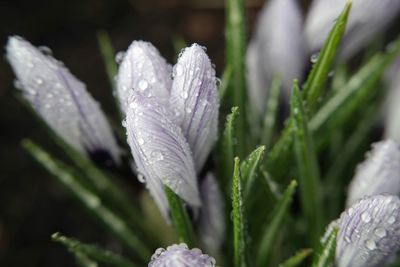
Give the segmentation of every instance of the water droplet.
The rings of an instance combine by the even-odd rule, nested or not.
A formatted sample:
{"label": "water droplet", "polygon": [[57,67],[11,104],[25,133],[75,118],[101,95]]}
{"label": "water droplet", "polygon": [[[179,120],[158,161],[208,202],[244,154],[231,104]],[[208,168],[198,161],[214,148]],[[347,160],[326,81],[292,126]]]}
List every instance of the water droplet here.
{"label": "water droplet", "polygon": [[314,64],[318,61],[319,55],[319,53],[314,53],[316,54],[312,54],[310,58],[310,62]]}
{"label": "water droplet", "polygon": [[138,107],[138,105],[136,101],[134,101],[130,103],[129,106],[130,108],[134,109]]}
{"label": "water droplet", "polygon": [[125,119],[123,120],[122,121],[122,125],[123,127],[127,127],[127,123]]}
{"label": "water droplet", "polygon": [[138,181],[142,183],[145,183],[146,181],[145,177],[141,174],[138,174],[137,177]]}
{"label": "water droplet", "polygon": [[368,239],[367,241],[366,239],[365,246],[366,248],[370,250],[372,250],[376,249],[376,245],[375,241],[374,241],[370,239]]}
{"label": "water droplet", "polygon": [[352,240],[348,237],[350,236],[345,236],[344,239],[347,243],[350,243],[351,241]]}
{"label": "water droplet", "polygon": [[164,158],[163,153],[160,151],[153,151],[151,154],[152,157],[156,160],[163,160]]}
{"label": "water droplet", "polygon": [[36,81],[36,83],[40,85],[43,84],[43,79],[39,78],[37,78]]}
{"label": "water droplet", "polygon": [[381,238],[382,238],[386,236],[386,230],[383,228],[376,228],[374,232],[376,236],[380,237]]}
{"label": "water droplet", "polygon": [[151,259],[152,261],[158,258],[161,254],[165,252],[165,249],[163,248],[158,248],[152,256]]}
{"label": "water droplet", "polygon": [[188,107],[187,109],[186,107],[186,112],[188,113],[192,113],[192,109]]}
{"label": "water droplet", "polygon": [[364,212],[361,214],[361,218],[363,222],[368,223],[371,221],[371,216],[368,212]]}
{"label": "water droplet", "polygon": [[389,217],[387,222],[390,224],[396,223],[395,222],[396,220],[394,216],[391,216]]}
{"label": "water droplet", "polygon": [[39,51],[40,51],[45,55],[50,56],[54,55],[53,54],[52,50],[48,47],[46,46],[40,46],[38,47]]}
{"label": "water droplet", "polygon": [[15,87],[18,89],[22,90],[23,88],[22,82],[16,79],[16,80],[13,81],[14,88]]}
{"label": "water droplet", "polygon": [[138,84],[139,89],[142,91],[146,90],[148,87],[148,82],[145,80],[140,80]]}
{"label": "water droplet", "polygon": [[182,65],[178,64],[177,64],[175,68],[175,76],[178,77],[182,75],[183,75],[184,70],[183,69]]}
{"label": "water droplet", "polygon": [[182,97],[185,99],[189,98],[188,97],[188,92],[187,91],[183,91],[182,93]]}
{"label": "water droplet", "polygon": [[146,142],[144,140],[143,138],[139,138],[138,141],[139,144],[142,145]]}
{"label": "water droplet", "polygon": [[123,51],[119,51],[115,56],[115,60],[117,64],[120,64],[122,61],[125,55],[125,52]]}

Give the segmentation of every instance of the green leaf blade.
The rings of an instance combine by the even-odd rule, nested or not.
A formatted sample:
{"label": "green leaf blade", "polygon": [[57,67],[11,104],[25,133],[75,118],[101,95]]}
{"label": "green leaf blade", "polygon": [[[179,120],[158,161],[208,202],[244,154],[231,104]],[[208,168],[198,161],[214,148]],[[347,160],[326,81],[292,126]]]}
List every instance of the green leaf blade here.
{"label": "green leaf blade", "polygon": [[312,113],[321,95],[330,72],[341,41],[345,32],[347,21],[352,5],[351,1],[349,1],[340,15],[337,20],[322,48],[316,63],[313,67],[307,79],[306,83],[304,87],[304,91],[307,101],[307,107],[310,112],[307,113]]}
{"label": "green leaf blade", "polygon": [[327,267],[331,266],[332,262],[333,262],[335,253],[336,245],[336,241],[338,230],[337,228],[334,228],[326,240],[321,246],[318,252],[315,254],[313,262],[312,267]]}
{"label": "green leaf blade", "polygon": [[303,249],[299,251],[298,252],[283,263],[278,266],[280,267],[295,267],[301,264],[308,256],[312,254],[312,249]]}
{"label": "green leaf blade", "polygon": [[244,199],[247,199],[251,193],[252,187],[259,174],[260,168],[264,154],[265,150],[265,146],[261,146],[257,148],[242,162],[240,170],[241,170],[242,178],[245,184],[244,189]]}
{"label": "green leaf blade", "polygon": [[297,183],[294,179],[288,186],[283,195],[276,205],[272,214],[271,215],[272,220],[268,223],[264,230],[259,247],[257,257],[257,266],[267,266],[272,252],[273,245],[278,235],[280,226],[281,226],[290,204],[292,201],[295,190],[297,186]]}
{"label": "green leaf blade", "polygon": [[318,238],[322,230],[322,222],[321,191],[322,187],[321,187],[316,153],[314,149],[313,141],[308,128],[308,122],[303,103],[302,96],[296,81],[294,83],[291,101],[291,115],[293,119],[293,123],[294,147],[297,164],[299,171],[299,179],[301,202],[304,214],[307,220],[308,226],[308,231],[312,244],[318,243]]}

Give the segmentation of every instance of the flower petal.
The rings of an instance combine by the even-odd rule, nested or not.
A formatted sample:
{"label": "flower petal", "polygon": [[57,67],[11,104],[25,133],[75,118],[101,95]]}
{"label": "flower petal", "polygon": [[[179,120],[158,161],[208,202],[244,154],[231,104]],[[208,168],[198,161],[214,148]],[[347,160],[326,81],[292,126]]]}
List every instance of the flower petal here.
{"label": "flower petal", "polygon": [[[351,56],[366,45],[378,34],[388,26],[396,16],[400,10],[400,1],[396,0],[353,0],[352,9],[350,13],[342,46],[341,57],[345,59]],[[321,48],[334,24],[335,20],[343,9],[348,0],[338,0],[334,1],[328,0],[314,0],[311,7],[306,20],[305,32],[310,52],[316,52]]]}
{"label": "flower petal", "polygon": [[183,50],[174,69],[174,77],[172,86],[170,103],[177,122],[181,127],[186,138],[192,150],[196,168],[199,171],[203,166],[217,138],[219,99],[216,83],[215,71],[212,66],[210,60],[202,47],[194,43],[192,46]]}
{"label": "flower petal", "polygon": [[148,267],[215,267],[216,265],[215,259],[211,257],[206,254],[202,254],[201,250],[196,248],[189,250],[187,244],[180,244],[178,245],[174,244],[174,245],[167,247],[167,249],[160,248],[156,250],[152,257]]}
{"label": "flower petal", "polygon": [[169,109],[163,105],[159,103],[157,98],[145,96],[139,91],[132,91],[127,111],[127,115],[125,124],[127,129],[128,143],[130,145],[133,156],[139,172],[145,177],[148,182],[152,179],[159,181],[168,186],[183,199],[192,205],[197,206],[201,203],[197,184],[195,171],[190,149],[180,128],[172,121]]}
{"label": "flower petal", "polygon": [[211,253],[217,253],[221,246],[224,240],[225,234],[225,210],[223,197],[219,188],[216,180],[213,174],[209,173],[201,184],[200,191],[203,205],[201,211],[199,229],[199,235],[202,241]]}
{"label": "flower petal", "polygon": [[349,187],[347,202],[347,206],[351,205],[357,200],[365,196],[386,193],[397,195],[400,193],[400,145],[396,142],[392,140],[385,140],[372,145],[372,150],[367,155],[367,159],[357,167],[356,173]]}
{"label": "flower petal", "polygon": [[159,100],[166,103],[169,98],[169,94],[172,81],[171,78],[171,67],[160,54],[159,52],[151,43],[142,41],[133,41],[125,54],[119,67],[117,78],[117,93],[121,110],[125,111],[129,95],[131,90],[137,90],[146,92],[148,94],[156,95]]}
{"label": "flower petal", "polygon": [[98,104],[87,91],[85,85],[73,76],[63,64],[52,57],[43,53],[21,37],[14,36],[9,38],[6,48],[7,52],[7,58],[11,65],[18,79],[17,84],[22,91],[25,97],[36,111],[51,128],[67,143],[79,151],[92,153],[103,152],[108,152],[115,162],[119,163],[120,159],[120,150],[116,142],[115,138],[104,114]]}
{"label": "flower petal", "polygon": [[395,255],[400,248],[400,200],[397,196],[385,195],[376,195],[364,198],[342,213],[338,223],[339,229],[337,240],[336,255],[336,262],[339,267],[373,267],[384,266],[391,257]]}
{"label": "flower petal", "polygon": [[[262,106],[255,108],[261,112],[265,109],[266,93],[260,93],[266,91],[270,87],[273,76],[277,75],[281,77],[285,95],[289,96],[293,78],[301,79],[305,60],[305,41],[303,35],[303,28],[301,11],[295,0],[272,0],[267,2],[262,9],[257,22],[255,32],[247,52],[248,74],[249,92],[252,103],[257,104],[261,102]],[[262,76],[257,79],[253,78],[257,73],[257,69],[261,70]],[[255,64],[259,64],[257,68]]]}

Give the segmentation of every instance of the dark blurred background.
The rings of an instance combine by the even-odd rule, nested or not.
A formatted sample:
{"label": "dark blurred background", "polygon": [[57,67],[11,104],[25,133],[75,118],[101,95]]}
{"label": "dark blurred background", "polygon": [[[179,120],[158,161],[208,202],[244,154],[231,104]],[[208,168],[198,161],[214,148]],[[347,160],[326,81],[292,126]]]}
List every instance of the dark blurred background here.
{"label": "dark blurred background", "polygon": [[[39,1],[3,0],[0,4],[0,44],[3,48],[9,35],[21,35],[35,45],[45,45],[52,49],[55,57],[65,63],[74,75],[86,83],[93,96],[100,101],[106,112],[112,112],[112,104],[111,91],[97,43],[96,32],[101,29],[109,32],[115,51],[125,50],[132,40],[140,39],[152,42],[170,62],[174,62],[175,52],[172,40],[176,36],[181,37],[188,43],[196,42],[207,47],[207,51],[220,75],[224,65],[224,0],[146,0],[142,1],[128,0],[43,0]],[[50,241],[51,234],[57,231],[76,237],[87,242],[98,242],[107,246],[113,246],[115,240],[94,222],[44,170],[40,168],[20,146],[20,140],[28,136],[51,150],[54,145],[43,130],[21,104],[14,98],[13,74],[4,57],[0,61],[0,227],[0,266],[75,266],[74,260],[64,248]],[[247,0],[246,5],[249,35],[263,0]],[[302,1],[302,6],[306,7],[308,1]]]}

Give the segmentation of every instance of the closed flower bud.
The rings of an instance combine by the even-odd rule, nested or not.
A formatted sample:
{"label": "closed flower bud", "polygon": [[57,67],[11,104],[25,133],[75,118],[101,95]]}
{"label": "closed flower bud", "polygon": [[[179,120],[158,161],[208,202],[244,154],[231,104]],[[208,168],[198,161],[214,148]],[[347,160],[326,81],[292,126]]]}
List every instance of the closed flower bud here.
{"label": "closed flower bud", "polygon": [[151,87],[151,93],[156,95],[158,100],[167,103],[170,95],[171,81],[171,66],[167,64],[166,60],[162,57],[156,48],[150,43],[142,41],[133,41],[124,55],[120,65],[116,81],[117,81],[117,94],[119,101],[121,110],[125,111],[129,95],[132,90],[145,91],[150,92],[147,88]]}
{"label": "closed flower bud", "polygon": [[[388,26],[396,16],[400,10],[400,1],[396,0],[352,0],[352,8],[350,13],[342,46],[341,57],[345,59],[351,56],[367,44],[378,34]],[[320,49],[327,38],[337,18],[345,6],[347,0],[314,0],[308,14],[305,27],[305,31],[310,52],[315,52]]]}
{"label": "closed flower bud", "polygon": [[60,62],[54,59],[52,56],[41,51],[20,37],[14,36],[9,38],[6,48],[7,54],[7,58],[11,65],[18,79],[16,84],[22,91],[25,98],[40,116],[56,134],[60,136],[64,141],[77,150],[81,152],[93,154],[107,152],[117,164],[120,160],[120,150],[113,135],[111,128],[108,123],[104,114],[98,104],[87,91],[85,85],[72,75],[66,67]]}
{"label": "closed flower bud", "polygon": [[198,172],[202,168],[217,138],[219,102],[219,98],[216,83],[215,71],[212,66],[210,60],[202,47],[196,44],[192,45],[182,51],[177,63],[174,67],[173,76],[173,81],[171,93],[170,104],[177,123],[180,125],[193,153],[193,158]]}
{"label": "closed flower bud", "polygon": [[173,245],[166,248],[168,249],[159,248],[153,255],[148,267],[215,267],[216,265],[215,259],[211,257],[206,254],[202,254],[201,250],[196,248],[189,250],[186,244],[180,244],[178,245]]}
{"label": "closed flower bud", "polygon": [[400,200],[397,196],[387,195],[375,195],[362,199],[343,212],[338,222],[339,230],[337,238],[336,256],[336,262],[338,267],[377,267],[384,266],[397,252],[400,248]]}
{"label": "closed flower bud", "polygon": [[249,87],[249,95],[256,111],[262,113],[265,107],[267,94],[267,90],[271,85],[272,80],[275,75],[282,79],[282,85],[287,98],[290,94],[291,86],[293,79],[301,79],[304,65],[305,55],[305,41],[303,35],[303,25],[301,11],[295,0],[272,0],[267,2],[261,11],[257,22],[254,35],[248,47],[247,54],[247,76]]}
{"label": "closed flower bud", "polygon": [[367,196],[385,193],[396,195],[400,194],[400,145],[396,142],[392,140],[385,140],[372,145],[372,150],[367,155],[367,159],[357,167],[356,173],[349,187],[347,201],[347,206],[349,206],[362,197]]}

